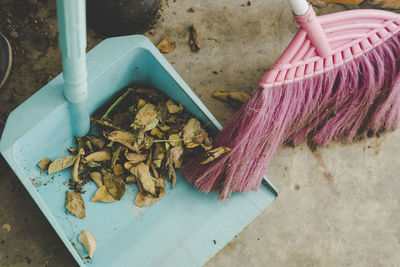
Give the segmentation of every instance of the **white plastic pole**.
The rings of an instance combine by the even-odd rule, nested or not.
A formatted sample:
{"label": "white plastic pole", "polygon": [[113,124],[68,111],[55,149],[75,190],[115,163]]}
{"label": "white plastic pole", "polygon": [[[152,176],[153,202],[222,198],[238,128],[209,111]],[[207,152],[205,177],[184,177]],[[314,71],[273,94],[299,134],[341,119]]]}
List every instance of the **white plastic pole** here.
{"label": "white plastic pole", "polygon": [[308,10],[309,9],[309,5],[307,1],[305,0],[288,0],[289,5],[291,6],[292,10],[295,15],[300,16],[304,15]]}

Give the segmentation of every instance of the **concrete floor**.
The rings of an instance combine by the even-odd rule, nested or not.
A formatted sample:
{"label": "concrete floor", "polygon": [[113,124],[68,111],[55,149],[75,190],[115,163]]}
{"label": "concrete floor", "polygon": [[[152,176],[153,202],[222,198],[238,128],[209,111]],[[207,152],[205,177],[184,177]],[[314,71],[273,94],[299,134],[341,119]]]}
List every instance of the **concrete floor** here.
{"label": "concrete floor", "polygon": [[[313,152],[304,144],[296,148],[280,148],[267,173],[268,177],[279,190],[279,195],[276,201],[240,234],[204,266],[210,267],[225,266],[394,266],[400,265],[400,212],[399,199],[400,183],[399,179],[400,169],[400,129],[377,138],[372,138],[350,145],[334,143]],[[234,111],[231,107],[212,98],[211,93],[215,90],[244,90],[249,92],[256,87],[262,75],[287,45],[297,28],[291,18],[291,12],[285,1],[268,0],[251,0],[251,6],[245,1],[209,1],[171,0],[164,3],[161,18],[155,29],[145,34],[155,43],[165,37],[176,41],[177,47],[173,52],[165,56],[216,117],[224,124],[232,115]],[[0,266],[75,266],[73,260],[32,200],[9,168],[3,167],[0,182]],[[192,53],[187,44],[188,33],[187,28],[192,22],[198,26],[201,50],[197,53]],[[345,6],[330,4],[317,4],[317,12],[321,14],[344,10]],[[194,12],[186,11],[192,7]]]}

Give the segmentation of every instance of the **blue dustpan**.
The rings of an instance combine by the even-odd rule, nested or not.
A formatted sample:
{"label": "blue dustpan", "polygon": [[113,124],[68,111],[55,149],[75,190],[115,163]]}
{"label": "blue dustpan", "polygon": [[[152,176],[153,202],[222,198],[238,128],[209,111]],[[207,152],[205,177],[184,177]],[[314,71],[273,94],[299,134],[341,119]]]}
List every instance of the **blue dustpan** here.
{"label": "blue dustpan", "polygon": [[[177,172],[177,185],[173,190],[167,189],[163,199],[149,207],[139,208],[133,204],[137,192],[136,185],[127,185],[127,192],[121,200],[110,204],[89,202],[98,187],[93,183],[85,185],[86,192],[83,196],[86,208],[86,217],[80,220],[65,211],[65,192],[68,188],[65,184],[70,178],[69,171],[63,171],[52,176],[41,172],[37,165],[38,161],[46,156],[53,159],[67,155],[67,148],[74,146],[74,137],[85,127],[85,112],[91,114],[122,89],[133,82],[144,83],[154,86],[177,102],[182,103],[185,108],[217,132],[222,127],[207,109],[148,39],[140,35],[106,39],[88,53],[86,58],[87,74],[87,99],[71,104],[64,95],[64,79],[59,75],[12,112],[8,118],[0,144],[0,151],[80,266],[186,266],[201,266],[273,202],[277,194],[268,181],[258,191],[245,194],[233,194],[230,199],[223,202],[217,200],[217,194],[205,194],[197,191],[189,184],[181,173]],[[88,230],[96,236],[97,247],[93,260],[85,260],[86,253],[77,238],[81,230]],[[69,0],[65,2],[78,4],[83,1]],[[64,77],[66,65],[64,61]],[[79,112],[79,116],[71,115]]]}

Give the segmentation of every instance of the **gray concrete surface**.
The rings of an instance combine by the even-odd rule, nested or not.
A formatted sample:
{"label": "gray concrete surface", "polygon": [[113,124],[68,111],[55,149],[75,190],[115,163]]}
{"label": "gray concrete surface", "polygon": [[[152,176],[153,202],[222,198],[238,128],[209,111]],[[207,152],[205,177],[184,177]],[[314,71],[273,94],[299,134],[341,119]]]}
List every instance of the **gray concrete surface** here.
{"label": "gray concrete surface", "polygon": [[[350,145],[334,143],[313,152],[304,144],[296,148],[281,148],[266,174],[279,190],[280,194],[276,201],[240,234],[204,266],[211,267],[238,266],[400,266],[400,214],[399,199],[400,183],[399,179],[400,167],[400,130],[383,135],[379,138],[372,138]],[[170,0],[164,3],[160,19],[155,29],[145,34],[155,43],[166,37],[176,41],[177,49],[165,56],[206,105],[224,125],[235,112],[231,107],[212,98],[211,93],[215,90],[244,90],[249,92],[256,87],[262,75],[287,45],[297,28],[291,18],[291,13],[285,1],[269,0],[251,0],[251,6],[245,1],[208,1]],[[73,266],[74,262],[38,209],[8,168],[3,168],[0,184],[0,266]],[[201,50],[192,54],[187,43],[188,35],[187,27],[193,23],[198,26]],[[317,13],[323,13],[344,10],[345,6],[330,4],[317,4]],[[186,11],[192,7],[194,12]]]}

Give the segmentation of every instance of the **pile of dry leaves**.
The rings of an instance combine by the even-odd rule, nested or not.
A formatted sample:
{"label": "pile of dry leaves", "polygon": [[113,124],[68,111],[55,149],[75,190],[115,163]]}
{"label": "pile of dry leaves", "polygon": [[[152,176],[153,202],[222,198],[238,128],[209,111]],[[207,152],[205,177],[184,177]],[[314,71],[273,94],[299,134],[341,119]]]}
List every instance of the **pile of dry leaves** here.
{"label": "pile of dry leaves", "polygon": [[66,198],[66,208],[72,214],[80,218],[85,217],[84,201],[81,196],[83,185],[90,181],[94,181],[99,188],[90,201],[113,202],[122,198],[125,192],[126,184],[136,183],[139,189],[134,204],[140,207],[152,204],[163,197],[167,178],[173,188],[176,182],[175,168],[179,168],[182,164],[184,159],[196,153],[205,153],[204,165],[230,150],[224,146],[213,149],[211,138],[198,120],[184,110],[182,104],[177,104],[158,91],[151,89],[129,89],[114,102],[101,118],[93,118],[98,134],[85,136],[77,139],[78,148],[69,148],[71,155],[57,159],[53,162],[46,158],[39,162],[39,167],[51,174],[71,167],[71,179],[69,183],[70,187],[73,191],[67,191]]}

